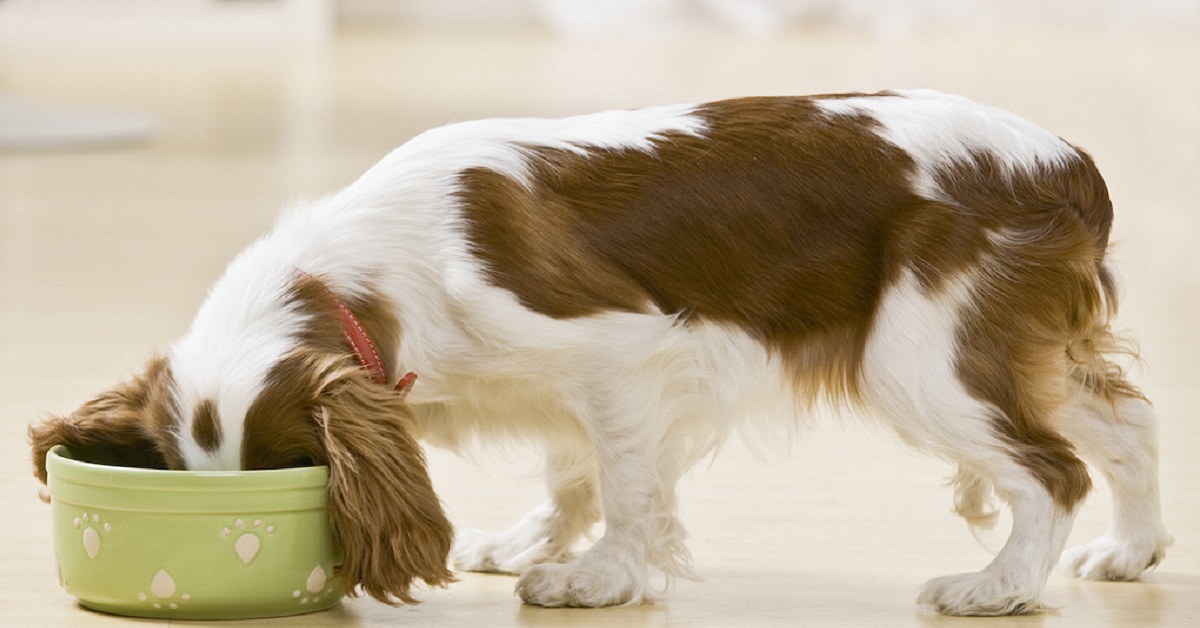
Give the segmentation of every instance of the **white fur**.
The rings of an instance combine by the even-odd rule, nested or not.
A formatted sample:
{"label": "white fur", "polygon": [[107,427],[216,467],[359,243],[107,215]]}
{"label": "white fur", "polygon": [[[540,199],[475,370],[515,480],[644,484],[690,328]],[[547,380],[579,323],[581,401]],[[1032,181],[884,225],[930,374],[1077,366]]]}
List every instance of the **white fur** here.
{"label": "white fur", "polygon": [[1054,165],[1074,156],[1074,151],[1066,142],[1026,120],[1009,112],[979,104],[962,97],[929,90],[898,90],[895,98],[861,97],[818,100],[817,105],[831,115],[865,114],[875,119],[882,126],[877,132],[884,139],[902,149],[913,158],[918,167],[913,186],[927,198],[946,200],[937,188],[934,177],[938,170],[955,162],[970,162],[973,151],[980,151],[996,157],[1010,169],[1027,169],[1039,164]]}
{"label": "white fur", "polygon": [[1062,562],[1063,567],[1079,577],[1103,580],[1131,580],[1161,560],[1173,539],[1162,524],[1157,468],[1157,423],[1150,405],[1142,400],[1124,399],[1115,407],[1090,395],[1082,395],[1064,415],[1060,428],[1079,446],[1084,457],[1103,474],[1109,484],[1114,503],[1109,528],[1103,537],[1063,553]]}
{"label": "white fur", "polygon": [[[289,351],[304,317],[281,306],[283,291],[297,268],[320,276],[350,295],[375,291],[394,307],[404,331],[398,348],[399,372],[416,371],[421,378],[409,397],[421,437],[448,448],[512,437],[547,446],[550,501],[499,534],[463,533],[453,554],[459,568],[522,573],[517,588],[524,601],[548,606],[634,604],[653,597],[647,580],[654,569],[675,577],[689,574],[684,528],[676,516],[675,484],[690,465],[716,448],[732,427],[750,418],[761,422],[799,419],[812,400],[799,391],[779,360],[742,329],[710,323],[687,325],[647,304],[645,313],[610,312],[560,321],[524,307],[513,294],[489,283],[480,261],[470,253],[456,199],[456,175],[469,167],[489,168],[519,181],[528,181],[527,149],[539,145],[586,154],[593,146],[650,152],[665,132],[703,136],[706,127],[688,105],[549,120],[495,120],[458,124],[427,132],[393,152],[343,192],[296,208],[281,219],[275,230],[233,262],[188,332],[170,353],[182,423],[181,448],[189,468],[238,468],[243,418],[270,367]],[[1073,513],[1058,512],[1046,491],[1009,454],[989,424],[996,410],[968,396],[954,374],[958,323],[971,304],[976,278],[966,273],[935,294],[925,294],[909,271],[884,295],[863,360],[864,401],[910,443],[961,465],[967,486],[989,486],[1014,509],[1014,534],[985,571],[927,583],[921,599],[950,614],[998,614],[1035,606],[1047,573],[1065,541]],[[830,115],[865,113],[880,121],[882,137],[912,155],[923,173],[915,184],[924,194],[937,195],[930,171],[985,148],[1014,168],[1060,159],[1069,146],[1014,116],[931,92],[910,92],[892,98],[827,100],[820,104]],[[1153,479],[1152,459],[1138,461],[1133,479],[1116,481],[1118,510],[1109,540],[1080,550],[1071,563],[1083,575],[1139,573],[1130,564],[1167,543],[1157,516],[1157,497],[1141,490]],[[218,400],[225,443],[210,455],[191,440],[190,409],[205,398]],[[1094,439],[1094,450],[1122,454],[1144,447],[1149,428],[1114,429]],[[603,515],[607,532],[590,550],[576,558],[570,548]],[[1095,424],[1104,413],[1081,404],[1075,422]]]}

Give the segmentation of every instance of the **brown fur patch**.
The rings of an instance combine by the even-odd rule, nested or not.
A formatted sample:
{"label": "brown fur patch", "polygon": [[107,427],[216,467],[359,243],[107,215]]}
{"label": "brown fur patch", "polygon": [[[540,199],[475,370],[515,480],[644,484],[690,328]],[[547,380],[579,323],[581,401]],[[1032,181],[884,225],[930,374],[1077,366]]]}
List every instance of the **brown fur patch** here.
{"label": "brown fur patch", "polygon": [[864,117],[834,124],[807,98],[751,98],[704,105],[697,112],[709,123],[706,138],[667,133],[652,153],[596,149],[588,157],[550,149],[531,149],[532,191],[487,169],[471,169],[462,175],[464,209],[469,220],[469,238],[495,284],[513,292],[530,309],[559,318],[583,316],[606,310],[644,311],[652,307],[690,321],[703,320],[737,325],[780,354],[806,388],[840,395],[852,391],[875,304],[897,265],[890,240],[898,223],[923,203],[909,191],[906,176],[913,166],[909,156],[870,133],[872,122]]}
{"label": "brown fur patch", "polygon": [[317,464],[325,458],[319,432],[313,418],[319,398],[318,384],[320,377],[309,359],[298,353],[279,361],[268,373],[262,390],[248,409],[243,428],[241,462],[243,469],[267,469],[306,466]]}
{"label": "brown fur patch", "polygon": [[181,469],[184,465],[177,444],[171,435],[176,427],[176,413],[171,394],[172,376],[166,359],[155,357],[150,360],[142,374],[99,395],[66,417],[53,416],[29,429],[35,473],[39,480],[46,482],[45,456],[54,445],[63,444],[89,459],[128,466]]}
{"label": "brown fur patch", "polygon": [[416,603],[409,590],[418,578],[431,586],[443,586],[456,580],[446,564],[454,534],[428,477],[423,451],[413,435],[411,415],[399,396],[388,388],[372,382],[361,369],[351,368],[327,374],[322,401],[317,409],[316,420],[321,431],[330,468],[330,520],[343,551],[343,561],[337,570],[347,595],[356,595],[358,587],[379,601],[393,604],[393,597],[405,603]]}
{"label": "brown fur patch", "polygon": [[220,446],[222,438],[222,432],[217,409],[213,401],[207,399],[200,402],[194,410],[192,418],[192,437],[203,450],[210,452],[216,451]]}

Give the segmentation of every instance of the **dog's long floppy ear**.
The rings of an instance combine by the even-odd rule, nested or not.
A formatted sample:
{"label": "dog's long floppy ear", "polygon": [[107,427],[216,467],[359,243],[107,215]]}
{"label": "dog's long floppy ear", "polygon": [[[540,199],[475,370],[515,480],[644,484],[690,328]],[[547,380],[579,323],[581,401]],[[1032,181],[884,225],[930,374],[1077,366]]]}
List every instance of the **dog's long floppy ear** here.
{"label": "dog's long floppy ear", "polygon": [[347,595],[356,596],[358,587],[376,599],[394,605],[393,597],[404,603],[417,603],[409,592],[414,581],[419,579],[432,586],[443,586],[455,580],[446,563],[454,534],[429,479],[423,451],[411,432],[411,416],[399,394],[370,380],[365,370],[357,367],[342,367],[327,376],[316,409],[316,421],[322,433],[330,471],[329,514],[334,533],[343,548],[343,563],[338,569]]}
{"label": "dog's long floppy ear", "polygon": [[89,458],[104,463],[153,468],[167,468],[176,460],[175,447],[170,435],[170,426],[174,420],[170,407],[170,373],[165,358],[152,358],[142,374],[99,395],[66,417],[53,416],[29,428],[35,475],[44,483],[46,479],[45,456],[52,447],[62,443]]}

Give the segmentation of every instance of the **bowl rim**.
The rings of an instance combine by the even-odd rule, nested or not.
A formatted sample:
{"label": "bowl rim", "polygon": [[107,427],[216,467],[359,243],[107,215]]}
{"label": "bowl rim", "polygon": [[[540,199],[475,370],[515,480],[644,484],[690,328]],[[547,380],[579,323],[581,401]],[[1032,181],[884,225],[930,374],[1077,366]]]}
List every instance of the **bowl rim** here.
{"label": "bowl rim", "polygon": [[120,487],[124,489],[179,490],[214,490],[242,492],[271,491],[304,488],[325,488],[329,481],[329,468],[325,465],[279,469],[223,471],[199,470],[172,470],[117,466],[85,461],[75,458],[70,447],[60,444],[51,448],[45,455],[49,481],[53,482],[57,480],[86,485]]}

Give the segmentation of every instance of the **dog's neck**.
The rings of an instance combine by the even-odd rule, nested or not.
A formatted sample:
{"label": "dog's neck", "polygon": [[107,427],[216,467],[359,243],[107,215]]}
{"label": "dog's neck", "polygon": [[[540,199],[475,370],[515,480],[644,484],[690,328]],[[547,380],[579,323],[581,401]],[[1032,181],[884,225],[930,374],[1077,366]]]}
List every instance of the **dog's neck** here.
{"label": "dog's neck", "polygon": [[[350,308],[325,284],[316,279],[324,289],[332,304],[334,313],[349,344],[360,363],[375,383],[382,385],[387,385],[387,372],[380,354],[369,334]],[[417,378],[416,374],[411,372],[400,378],[394,389],[404,397],[411,389]],[[298,271],[301,275],[312,276],[302,271]]]}

